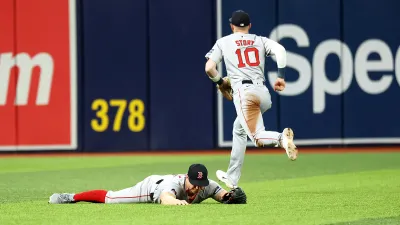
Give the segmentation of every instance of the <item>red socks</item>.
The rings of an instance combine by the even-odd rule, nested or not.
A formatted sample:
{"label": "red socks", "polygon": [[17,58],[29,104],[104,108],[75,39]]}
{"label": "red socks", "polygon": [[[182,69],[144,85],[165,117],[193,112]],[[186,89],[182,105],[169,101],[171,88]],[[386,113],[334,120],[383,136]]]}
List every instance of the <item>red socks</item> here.
{"label": "red socks", "polygon": [[87,202],[100,203],[105,203],[105,199],[107,192],[106,190],[92,190],[90,191],[82,192],[74,195],[74,198],[75,202],[83,201]]}

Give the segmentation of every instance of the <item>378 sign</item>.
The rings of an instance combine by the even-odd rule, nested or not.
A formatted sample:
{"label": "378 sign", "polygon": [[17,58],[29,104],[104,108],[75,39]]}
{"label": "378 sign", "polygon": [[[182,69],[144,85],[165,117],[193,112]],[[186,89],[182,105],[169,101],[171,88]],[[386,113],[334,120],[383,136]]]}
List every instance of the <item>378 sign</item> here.
{"label": "378 sign", "polygon": [[[127,100],[123,99],[111,99],[108,101],[104,99],[97,99],[93,101],[91,106],[92,110],[96,112],[96,116],[91,121],[91,125],[92,129],[96,132],[103,132],[107,131],[111,126],[114,132],[119,132],[122,128],[122,122],[124,119],[124,115],[126,115],[127,124],[127,128],[132,132],[141,132],[145,127],[145,114],[144,116],[145,107],[144,102],[140,99],[133,99],[128,102]],[[115,116],[110,116],[110,108],[116,108]]]}
{"label": "378 sign", "polygon": [[0,150],[15,150],[76,149],[77,144],[76,117],[76,47],[75,0],[43,0],[39,1],[23,0],[1,0],[0,5]]}

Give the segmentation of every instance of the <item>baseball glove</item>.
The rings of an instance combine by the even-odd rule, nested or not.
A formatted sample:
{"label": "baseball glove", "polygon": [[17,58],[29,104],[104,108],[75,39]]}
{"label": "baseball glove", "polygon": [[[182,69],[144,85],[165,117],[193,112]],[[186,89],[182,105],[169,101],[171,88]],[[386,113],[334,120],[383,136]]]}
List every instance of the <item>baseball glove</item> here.
{"label": "baseball glove", "polygon": [[217,85],[217,88],[221,93],[227,100],[232,101],[233,99],[233,93],[230,81],[228,77],[224,77],[223,79],[224,81],[221,85]]}
{"label": "baseball glove", "polygon": [[222,202],[222,203],[227,204],[246,204],[247,202],[247,197],[244,191],[240,187],[236,187],[238,188],[233,189],[224,195]]}

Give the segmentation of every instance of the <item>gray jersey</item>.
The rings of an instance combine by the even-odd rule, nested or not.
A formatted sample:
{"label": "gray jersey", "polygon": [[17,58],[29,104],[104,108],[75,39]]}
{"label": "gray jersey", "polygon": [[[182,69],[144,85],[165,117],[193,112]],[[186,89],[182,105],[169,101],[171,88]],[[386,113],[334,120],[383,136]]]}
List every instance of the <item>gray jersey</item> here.
{"label": "gray jersey", "polygon": [[181,200],[185,200],[189,203],[199,203],[209,198],[212,198],[218,201],[216,197],[218,193],[223,190],[219,184],[213,180],[209,180],[209,185],[205,189],[200,191],[194,198],[190,198],[187,194],[185,189],[185,185],[186,175],[182,174],[176,175],[168,175],[162,176],[163,181],[155,188],[154,193],[154,202],[160,203],[160,197],[161,193],[166,192],[170,193],[176,196],[177,199]]}
{"label": "gray jersey", "polygon": [[234,33],[218,39],[212,49],[207,53],[205,57],[210,59],[218,64],[223,58],[226,66],[227,75],[230,79],[233,87],[238,82],[244,80],[260,80],[265,82],[264,69],[265,63],[265,59],[267,56],[274,55],[275,49],[279,49],[282,45],[272,40],[262,36],[258,36],[254,34]]}

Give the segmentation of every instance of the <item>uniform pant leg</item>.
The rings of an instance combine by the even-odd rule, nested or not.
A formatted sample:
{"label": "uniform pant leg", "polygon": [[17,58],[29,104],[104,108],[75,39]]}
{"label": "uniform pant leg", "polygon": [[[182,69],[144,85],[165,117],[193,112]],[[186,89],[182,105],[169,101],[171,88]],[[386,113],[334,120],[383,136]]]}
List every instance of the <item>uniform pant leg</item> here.
{"label": "uniform pant leg", "polygon": [[251,139],[254,144],[259,147],[266,146],[279,146],[280,133],[273,131],[266,131],[265,128],[262,114],[272,106],[270,94],[265,86],[244,85],[235,91],[234,98],[234,103],[237,114],[237,117],[234,123],[233,130],[233,142],[229,166],[227,173],[228,178],[234,186],[237,186],[241,175],[241,170],[243,165],[247,142],[247,136]]}
{"label": "uniform pant leg", "polygon": [[248,85],[244,85],[239,88],[235,94],[234,102],[238,117],[242,126],[251,140],[257,147],[268,146],[273,146],[278,147],[279,143],[280,133],[273,131],[267,131],[266,132],[262,115],[265,111],[271,107],[271,99],[270,94],[265,86]]}
{"label": "uniform pant leg", "polygon": [[152,178],[148,177],[147,178],[140,182],[135,185],[135,186],[128,188],[116,191],[108,191],[106,196],[105,199],[105,203],[111,204],[114,203],[143,203],[152,202],[151,200],[150,193],[151,179]]}
{"label": "uniform pant leg", "polygon": [[241,175],[241,169],[243,165],[245,154],[247,142],[247,136],[246,132],[240,123],[240,119],[237,117],[234,123],[233,130],[233,142],[229,166],[227,172],[228,179],[231,181],[232,185],[237,186]]}

